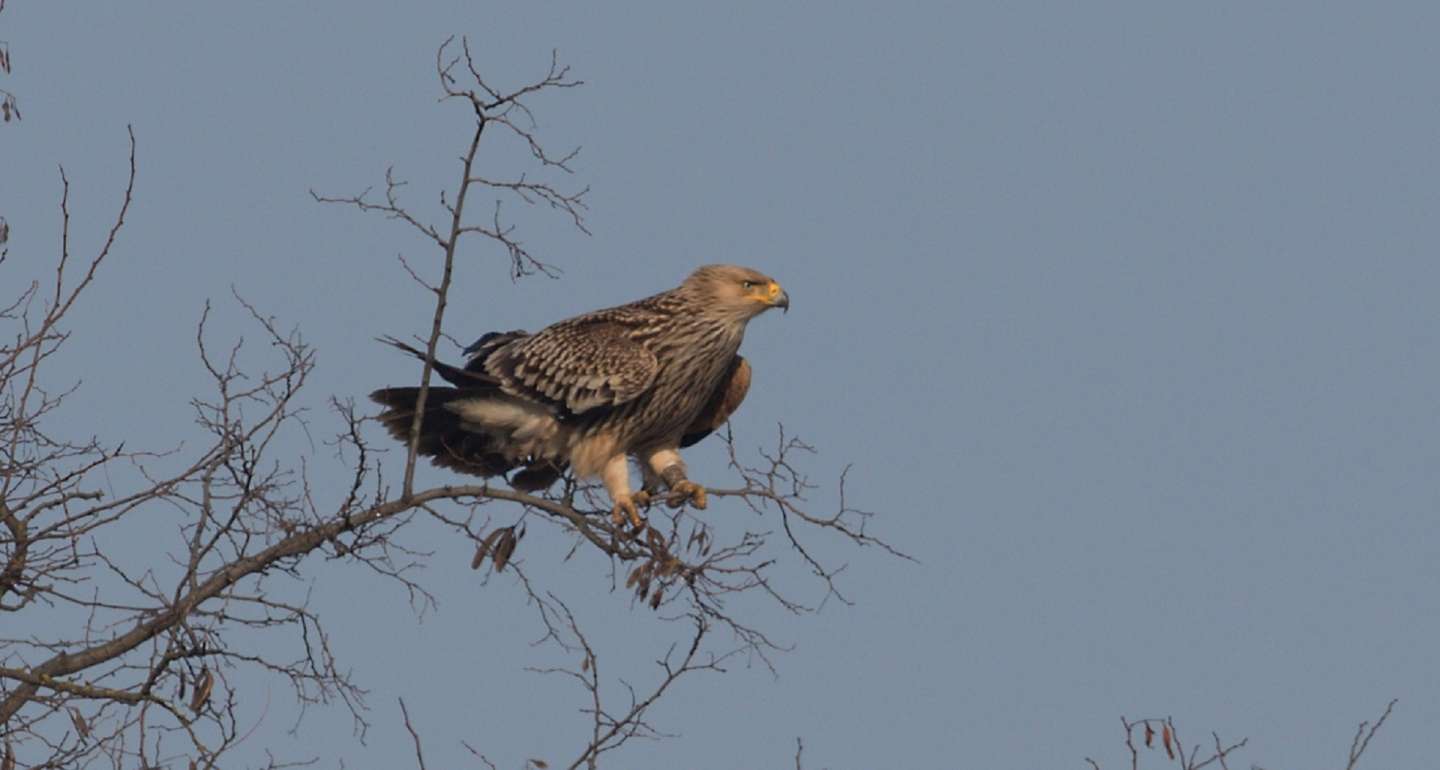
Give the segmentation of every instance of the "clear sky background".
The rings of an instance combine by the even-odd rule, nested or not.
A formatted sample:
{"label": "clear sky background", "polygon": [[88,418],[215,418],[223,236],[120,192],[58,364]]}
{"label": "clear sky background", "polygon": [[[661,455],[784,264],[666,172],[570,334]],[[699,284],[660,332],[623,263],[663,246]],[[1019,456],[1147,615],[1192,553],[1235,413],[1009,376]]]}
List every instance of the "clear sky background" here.
{"label": "clear sky background", "polygon": [[[192,341],[204,300],[217,301],[216,339],[254,333],[229,299],[230,285],[318,346],[320,366],[307,395],[319,437],[332,432],[324,401],[411,379],[414,368],[371,338],[424,332],[431,310],[394,259],[431,255],[400,225],[311,202],[307,189],[352,195],[397,168],[417,209],[433,209],[471,127],[463,104],[436,104],[433,51],[448,34],[471,34],[481,66],[502,84],[542,75],[554,47],[587,86],[533,102],[550,146],[583,145],[576,181],[592,185],[588,239],[551,216],[521,218],[526,242],[566,272],[510,285],[502,255],[476,247],[465,255],[447,330],[466,341],[487,329],[525,327],[669,288],[700,262],[739,261],[776,275],[794,298],[791,313],[757,319],[744,346],[758,374],[735,428],[744,448],[770,442],[777,420],[821,449],[808,468],[832,505],[834,476],[850,461],[853,503],[881,513],[874,530],[919,557],[919,566],[823,542],[857,604],[800,619],[751,608],[795,652],[780,657],[778,680],[758,666],[683,684],[654,717],[681,739],[633,746],[613,767],[783,767],[803,735],[808,767],[1080,767],[1085,756],[1120,765],[1120,716],[1172,715],[1193,735],[1252,736],[1245,759],[1272,769],[1339,766],[1356,722],[1401,699],[1366,766],[1426,766],[1440,722],[1440,310],[1440,91],[1440,7],[1432,3],[895,3],[855,6],[394,3],[10,3],[0,19],[25,120],[0,129],[0,210],[13,227],[7,283],[56,253],[60,162],[71,172],[79,241],[96,243],[122,189],[126,123],[136,127],[140,170],[132,219],[100,283],[75,316],[76,337],[53,373],[86,381],[56,429],[157,448],[199,438],[187,400],[207,387]],[[296,737],[281,684],[246,755],[323,756],[322,767],[404,767],[412,755],[394,700],[404,695],[422,724],[431,767],[467,766],[463,738],[509,768],[529,756],[568,759],[583,740],[579,693],[519,669],[561,661],[526,646],[536,630],[509,578],[482,585],[455,537],[419,520],[407,542],[434,551],[426,578],[441,606],[418,622],[398,589],[347,566],[313,563],[315,597],[373,706],[368,746],[356,745],[343,712],[313,710]],[[569,542],[543,527],[522,544],[527,567],[564,593],[628,678],[648,682],[646,664],[676,631],[603,589],[604,564],[561,561]],[[694,452],[692,476],[725,481],[718,454]],[[515,149],[495,145],[481,159],[507,169]],[[137,542],[174,530],[161,511]],[[818,598],[798,567],[786,575],[803,597]],[[297,436],[289,452],[329,461]],[[725,503],[706,514],[717,519],[749,515]]]}

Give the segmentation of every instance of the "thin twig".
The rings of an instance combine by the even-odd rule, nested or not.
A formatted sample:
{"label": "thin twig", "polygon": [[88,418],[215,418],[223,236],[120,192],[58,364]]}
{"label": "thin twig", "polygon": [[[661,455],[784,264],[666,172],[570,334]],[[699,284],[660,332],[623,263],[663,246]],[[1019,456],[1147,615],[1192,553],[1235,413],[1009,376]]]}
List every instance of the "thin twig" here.
{"label": "thin twig", "polygon": [[405,728],[409,733],[414,744],[417,764],[420,770],[426,770],[422,747],[420,738],[413,726],[403,698],[397,698],[402,712]]}

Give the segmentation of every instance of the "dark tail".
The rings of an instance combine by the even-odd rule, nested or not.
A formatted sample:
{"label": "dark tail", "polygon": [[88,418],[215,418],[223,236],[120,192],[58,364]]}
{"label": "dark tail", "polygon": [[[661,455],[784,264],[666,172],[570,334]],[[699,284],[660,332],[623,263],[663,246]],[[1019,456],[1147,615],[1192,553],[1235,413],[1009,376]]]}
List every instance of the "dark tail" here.
{"label": "dark tail", "polygon": [[[562,461],[534,458],[513,458],[503,452],[503,439],[464,426],[458,414],[447,407],[450,402],[466,398],[481,398],[499,394],[499,381],[484,372],[485,359],[499,347],[528,335],[523,330],[487,334],[464,351],[472,358],[464,369],[433,360],[434,372],[456,387],[432,386],[428,393],[419,433],[418,452],[438,466],[481,477],[504,475],[517,468],[522,469],[510,478],[510,484],[521,491],[534,491],[548,487],[563,474],[568,464]],[[378,418],[393,438],[408,445],[419,392],[419,387],[396,387],[376,390],[370,396],[385,408]],[[381,341],[423,361],[428,357],[423,351],[392,337],[381,337]]]}
{"label": "dark tail", "polygon": [[[490,435],[465,429],[458,414],[445,406],[453,400],[477,395],[476,391],[433,385],[429,390],[420,426],[418,448],[419,454],[431,458],[435,465],[468,474],[484,477],[503,475],[518,465],[517,461],[506,458]],[[381,388],[370,394],[370,398],[386,408],[378,418],[392,437],[408,445],[420,388],[416,387]]]}

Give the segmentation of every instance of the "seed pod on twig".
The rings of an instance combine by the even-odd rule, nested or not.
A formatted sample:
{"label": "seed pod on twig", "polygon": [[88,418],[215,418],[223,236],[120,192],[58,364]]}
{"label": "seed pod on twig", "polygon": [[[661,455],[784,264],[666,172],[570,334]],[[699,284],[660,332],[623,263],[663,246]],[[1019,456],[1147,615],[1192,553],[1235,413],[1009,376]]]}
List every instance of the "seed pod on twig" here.
{"label": "seed pod on twig", "polygon": [[505,528],[498,528],[486,536],[477,547],[476,553],[472,559],[471,564],[472,570],[480,567],[484,559],[489,553],[494,545],[496,540],[503,534]]}
{"label": "seed pod on twig", "polygon": [[206,668],[204,668],[196,684],[193,696],[190,703],[190,708],[192,712],[198,713],[208,701],[214,684],[214,678],[212,673]]}
{"label": "seed pod on twig", "polygon": [[90,734],[90,728],[81,714],[78,709],[72,707],[69,711],[70,716],[78,734],[82,738],[87,738]]}
{"label": "seed pod on twig", "polygon": [[514,535],[513,527],[503,529],[504,534],[502,534],[495,546],[495,551],[492,558],[496,573],[503,571],[514,551],[517,541]]}

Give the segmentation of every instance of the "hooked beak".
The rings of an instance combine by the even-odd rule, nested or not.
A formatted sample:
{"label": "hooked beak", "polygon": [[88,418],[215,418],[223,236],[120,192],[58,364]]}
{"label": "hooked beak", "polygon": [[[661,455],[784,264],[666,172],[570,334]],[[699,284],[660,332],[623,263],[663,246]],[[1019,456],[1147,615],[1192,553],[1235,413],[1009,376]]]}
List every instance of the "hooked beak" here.
{"label": "hooked beak", "polygon": [[778,283],[771,281],[768,287],[767,296],[764,298],[771,307],[781,307],[783,312],[787,312],[790,304],[788,294]]}

